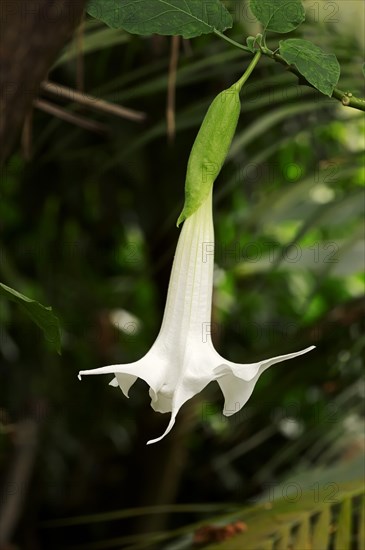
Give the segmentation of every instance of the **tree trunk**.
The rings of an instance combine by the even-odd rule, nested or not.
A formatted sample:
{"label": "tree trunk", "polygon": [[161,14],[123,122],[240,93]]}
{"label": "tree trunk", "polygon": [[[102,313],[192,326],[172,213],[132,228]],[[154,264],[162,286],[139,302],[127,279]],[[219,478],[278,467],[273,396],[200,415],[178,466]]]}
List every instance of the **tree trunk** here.
{"label": "tree trunk", "polygon": [[80,22],[86,0],[2,0],[0,7],[0,34],[1,38],[0,57],[0,162],[4,162],[10,154],[15,141],[21,129],[25,117],[35,97],[37,97],[40,83],[45,77],[55,57]]}

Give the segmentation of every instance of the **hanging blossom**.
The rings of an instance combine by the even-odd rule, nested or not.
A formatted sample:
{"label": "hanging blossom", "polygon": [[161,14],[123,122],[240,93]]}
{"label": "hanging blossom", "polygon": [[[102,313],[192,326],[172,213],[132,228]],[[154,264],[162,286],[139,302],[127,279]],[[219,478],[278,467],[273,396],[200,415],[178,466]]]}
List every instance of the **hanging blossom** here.
{"label": "hanging blossom", "polygon": [[223,414],[229,416],[241,409],[248,400],[260,375],[273,364],[293,358],[313,350],[312,346],[298,352],[279,356],[250,364],[233,363],[220,356],[213,346],[210,333],[213,282],[214,256],[212,252],[214,244],[214,235],[212,211],[212,190],[208,196],[197,210],[184,223],[178,242],[172,269],[162,325],[156,340],[145,356],[139,360],[129,364],[114,365],[79,372],[79,379],[82,375],[114,373],[115,377],[109,384],[113,386],[119,386],[127,398],[130,388],[139,377],[148,383],[152,408],[158,413],[171,413],[170,421],[163,435],[156,439],[150,440],[147,444],[158,442],[171,431],[179,410],[184,403],[200,392],[213,380],[217,380],[225,399]]}

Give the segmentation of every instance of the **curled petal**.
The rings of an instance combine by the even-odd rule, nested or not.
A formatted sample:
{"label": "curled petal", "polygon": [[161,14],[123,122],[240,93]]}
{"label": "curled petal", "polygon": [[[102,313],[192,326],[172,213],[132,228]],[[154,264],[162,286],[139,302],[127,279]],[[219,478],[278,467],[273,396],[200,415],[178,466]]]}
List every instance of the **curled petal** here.
{"label": "curled petal", "polygon": [[183,379],[173,393],[171,417],[168,425],[164,433],[158,438],[148,441],[147,445],[155,443],[161,440],[170,432],[174,425],[178,412],[183,404],[205,388],[210,381],[210,378],[206,377],[200,378],[189,378]]}
{"label": "curled petal", "polygon": [[123,393],[127,398],[130,387],[134,384],[138,377],[144,380],[156,394],[163,384],[164,373],[164,369],[160,358],[153,353],[151,349],[143,358],[138,361],[127,364],[112,365],[94,369],[80,371],[78,376],[80,380],[83,375],[110,374],[114,374],[115,378],[109,384],[115,387],[119,385]]}
{"label": "curled petal", "polygon": [[163,386],[160,392],[155,393],[151,387],[149,390],[149,394],[151,398],[151,405],[152,409],[156,412],[163,413],[167,413],[172,411],[172,392],[167,393],[163,392]]}
{"label": "curled petal", "polygon": [[138,377],[134,375],[122,373],[116,373],[115,380],[116,378],[116,385],[119,386],[123,393],[126,397],[129,397],[129,390],[133,384],[134,384]]}
{"label": "curled petal", "polygon": [[275,364],[284,361],[291,359],[309,352],[317,347],[313,345],[309,347],[299,351],[288,354],[277,356],[276,357],[261,361],[260,364],[260,374],[266,370],[266,369]]}
{"label": "curled petal", "polygon": [[222,365],[214,369],[214,373],[218,376],[217,381],[221,389],[225,399],[223,414],[226,416],[230,416],[236,413],[246,404],[252,393],[258,379],[263,372],[272,365],[283,361],[288,360],[308,352],[312,350],[315,346],[311,346],[301,351],[275,357],[256,363],[248,365],[240,364],[227,361]]}
{"label": "curled petal", "polygon": [[161,440],[171,431],[175,423],[177,412],[176,410],[176,413],[171,415],[171,417],[168,425],[164,433],[159,437],[158,438],[147,441],[147,445],[148,445],[159,442]]}

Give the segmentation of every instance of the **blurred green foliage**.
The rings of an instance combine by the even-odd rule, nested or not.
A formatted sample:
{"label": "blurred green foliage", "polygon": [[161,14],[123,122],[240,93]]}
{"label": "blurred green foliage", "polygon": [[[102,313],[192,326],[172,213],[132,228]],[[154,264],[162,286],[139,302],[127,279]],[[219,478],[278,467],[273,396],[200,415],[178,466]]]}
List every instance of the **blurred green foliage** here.
{"label": "blurred green foliage", "polygon": [[[209,103],[218,92],[232,84],[248,65],[250,56],[209,35],[181,44],[176,90],[176,136],[173,144],[167,141],[165,115],[170,43],[169,37],[135,37],[86,19],[83,36],[85,88],[89,94],[148,113],[147,122],[141,124],[97,113],[84,113],[109,126],[109,136],[96,135],[35,110],[33,118],[32,159],[26,162],[20,149],[14,153],[1,175],[0,281],[52,306],[62,325],[62,358],[50,353],[39,330],[12,304],[0,299],[0,461],[3,505],[11,495],[6,478],[16,452],[16,429],[25,418],[33,418],[41,430],[29,488],[17,486],[13,490],[24,493],[24,507],[17,536],[20,548],[69,548],[104,540],[98,547],[113,548],[112,538],[136,534],[143,540],[143,531],[175,528],[200,516],[201,510],[169,515],[165,512],[116,522],[94,522],[63,528],[41,526],[48,519],[151,505],[209,502],[245,502],[292,472],[339,462],[358,450],[362,421],[364,331],[361,325],[364,311],[364,116],[297,84],[296,77],[263,58],[242,93],[242,113],[229,158],[215,185],[216,275],[213,315],[214,341],[219,352],[233,360],[249,362],[316,344],[317,350],[295,362],[278,365],[264,374],[246,408],[228,420],[221,415],[222,400],[214,384],[186,405],[173,432],[160,444],[146,448],[144,443],[168,421],[151,410],[144,382],[135,383],[129,401],[99,376],[78,382],[77,371],[140,358],[153,342],[159,329],[177,235],[175,222],[183,203],[185,170],[190,149]],[[308,20],[292,37],[316,37],[316,42],[336,52],[342,67],[341,86],[361,95],[363,88],[360,48],[356,37],[340,26]],[[73,41],[60,55],[48,78],[74,88],[78,53]],[[237,21],[230,35],[237,40],[253,32],[250,21]],[[83,112],[73,102],[66,102],[70,112]]]}

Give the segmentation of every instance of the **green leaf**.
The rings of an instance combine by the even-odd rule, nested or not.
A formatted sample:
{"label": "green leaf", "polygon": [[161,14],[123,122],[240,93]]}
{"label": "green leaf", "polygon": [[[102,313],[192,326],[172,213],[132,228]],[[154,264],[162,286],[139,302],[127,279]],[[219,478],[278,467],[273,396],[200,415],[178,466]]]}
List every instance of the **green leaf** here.
{"label": "green leaf", "polygon": [[91,0],[88,5],[87,10],[90,15],[105,22],[109,26],[113,28],[122,28],[131,33],[145,35],[153,34],[168,35],[181,35],[185,38],[191,38],[217,30],[222,31],[232,26],[232,17],[219,0],[204,2],[200,0]]}
{"label": "green leaf", "polygon": [[52,308],[44,306],[38,302],[29,298],[15,290],[1,283],[0,284],[0,295],[14,302],[18,303],[31,318],[42,330],[47,341],[51,343],[58,353],[60,353],[61,346],[59,320],[52,312]]}
{"label": "green leaf", "polygon": [[365,62],[362,67],[362,71],[365,78]]}
{"label": "green leaf", "polygon": [[279,33],[286,33],[291,31],[298,27],[305,19],[305,12],[301,0],[251,0],[250,3],[251,10],[256,17],[264,26],[264,31],[271,31]]}
{"label": "green leaf", "polygon": [[335,55],[326,53],[313,43],[309,41],[301,39],[288,39],[279,42],[280,50],[280,54],[287,63],[295,66],[308,82],[325,95],[331,96],[340,76],[340,65]]}

